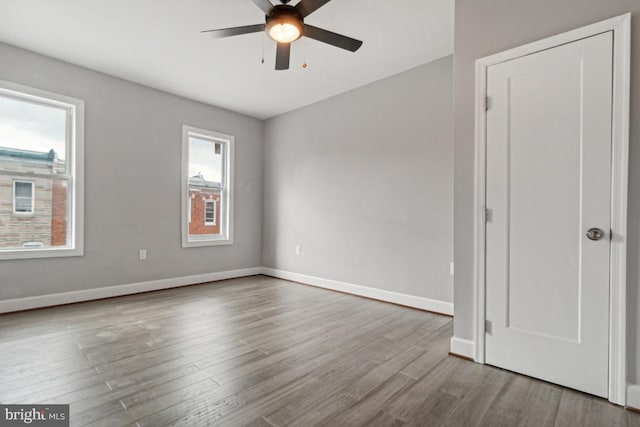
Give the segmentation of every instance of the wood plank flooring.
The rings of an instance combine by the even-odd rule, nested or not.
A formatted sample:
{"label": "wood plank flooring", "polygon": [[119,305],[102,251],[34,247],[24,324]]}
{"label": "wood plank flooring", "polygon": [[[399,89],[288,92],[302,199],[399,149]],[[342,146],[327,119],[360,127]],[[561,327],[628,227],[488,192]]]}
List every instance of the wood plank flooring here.
{"label": "wood plank flooring", "polygon": [[590,396],[516,374],[447,356],[452,329],[451,318],[261,276],[253,277],[0,316],[0,403],[69,403],[72,426],[288,426],[361,426],[605,426],[640,427],[640,416]]}

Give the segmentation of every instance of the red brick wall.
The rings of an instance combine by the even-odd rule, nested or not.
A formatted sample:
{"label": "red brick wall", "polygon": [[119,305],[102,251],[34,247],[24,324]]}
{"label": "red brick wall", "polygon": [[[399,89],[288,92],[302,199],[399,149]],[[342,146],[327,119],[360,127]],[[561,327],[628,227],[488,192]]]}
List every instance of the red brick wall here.
{"label": "red brick wall", "polygon": [[51,246],[62,246],[67,244],[67,188],[63,183],[54,181],[52,187],[52,194],[51,237]]}
{"label": "red brick wall", "polygon": [[[189,225],[189,234],[193,235],[214,234],[220,234],[220,224],[221,220],[220,213],[220,192],[217,190],[210,190],[204,189],[202,190],[190,190],[191,216],[191,221]],[[216,224],[212,226],[205,225],[205,199],[211,199],[216,200]]]}

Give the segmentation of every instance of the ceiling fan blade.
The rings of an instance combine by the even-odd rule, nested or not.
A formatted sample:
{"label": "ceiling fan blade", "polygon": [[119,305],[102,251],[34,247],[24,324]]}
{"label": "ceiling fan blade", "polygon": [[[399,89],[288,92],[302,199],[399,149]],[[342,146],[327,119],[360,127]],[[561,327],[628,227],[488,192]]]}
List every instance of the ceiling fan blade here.
{"label": "ceiling fan blade", "polygon": [[222,38],[240,35],[258,32],[264,31],[266,26],[263,23],[254,25],[221,29],[201,31],[202,34],[214,39]]}
{"label": "ceiling fan blade", "polygon": [[291,43],[277,43],[276,58],[276,63],[275,70],[285,70],[289,69],[290,57],[290,51]]}
{"label": "ceiling fan blade", "polygon": [[262,10],[265,14],[267,16],[273,7],[273,4],[268,0],[252,0],[255,5]]}
{"label": "ceiling fan blade", "polygon": [[326,43],[330,45],[354,52],[360,48],[363,42],[346,36],[335,33],[319,28],[304,24],[304,36]]}
{"label": "ceiling fan blade", "polygon": [[303,18],[309,15],[330,1],[331,0],[303,0],[295,6],[295,9],[301,14]]}

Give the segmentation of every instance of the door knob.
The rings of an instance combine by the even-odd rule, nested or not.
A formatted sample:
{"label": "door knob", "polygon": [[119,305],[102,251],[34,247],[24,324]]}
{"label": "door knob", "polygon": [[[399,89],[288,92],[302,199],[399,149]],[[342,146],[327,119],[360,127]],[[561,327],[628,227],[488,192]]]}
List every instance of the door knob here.
{"label": "door knob", "polygon": [[596,241],[602,239],[604,236],[604,231],[598,228],[591,228],[587,231],[586,236],[591,240]]}

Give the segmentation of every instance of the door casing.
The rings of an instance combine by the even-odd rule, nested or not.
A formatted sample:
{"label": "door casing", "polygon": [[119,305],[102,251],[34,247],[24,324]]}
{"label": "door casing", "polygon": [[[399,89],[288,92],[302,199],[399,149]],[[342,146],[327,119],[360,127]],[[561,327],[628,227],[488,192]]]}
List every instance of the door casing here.
{"label": "door casing", "polygon": [[608,398],[610,402],[620,405],[626,405],[626,266],[627,234],[627,208],[629,128],[630,68],[630,13],[603,21],[476,60],[475,137],[474,235],[474,361],[485,364],[485,303],[486,299],[485,266],[486,236],[485,232],[486,192],[486,119],[487,97],[487,71],[490,66],[528,55],[605,32],[613,31],[614,44],[613,49],[612,158],[612,191],[610,277],[609,340],[609,377]]}

